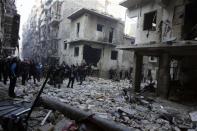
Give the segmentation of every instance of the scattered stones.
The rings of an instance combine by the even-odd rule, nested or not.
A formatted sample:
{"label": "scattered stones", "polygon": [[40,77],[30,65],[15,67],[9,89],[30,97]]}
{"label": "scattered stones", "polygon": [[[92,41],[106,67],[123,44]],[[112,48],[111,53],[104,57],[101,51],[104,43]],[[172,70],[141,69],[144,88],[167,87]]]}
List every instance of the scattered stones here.
{"label": "scattered stones", "polygon": [[[180,111],[175,108],[169,108],[169,106],[165,106],[160,103],[153,98],[140,95],[141,94],[131,94],[129,101],[128,102],[122,92],[123,89],[128,89],[130,92],[131,86],[129,80],[122,80],[119,82],[109,80],[105,80],[100,78],[88,77],[83,85],[78,85],[77,81],[74,85],[74,88],[66,88],[67,81],[66,79],[60,89],[47,85],[44,90],[43,95],[47,95],[56,99],[58,99],[62,102],[76,107],[80,109],[85,111],[89,111],[98,116],[105,119],[112,120],[125,125],[138,129],[142,131],[156,131],[154,130],[171,131],[169,130],[179,131],[183,129],[192,129],[192,125],[190,120],[188,119],[189,115]],[[25,87],[23,86],[19,86],[15,89],[19,90],[18,94],[26,100],[24,101],[32,101],[35,97],[41,86],[36,86],[32,83],[28,83]],[[65,120],[61,120],[65,117],[58,113],[53,111],[49,117],[46,122],[51,123],[55,125],[55,130],[60,130],[56,126],[64,124]],[[192,120],[193,121],[197,121],[197,112],[193,112],[189,114]],[[47,111],[40,110],[40,114],[43,114],[43,117],[47,115]],[[47,127],[46,130],[51,129]],[[51,124],[45,124],[49,126]],[[44,119],[42,118],[41,121]]]}

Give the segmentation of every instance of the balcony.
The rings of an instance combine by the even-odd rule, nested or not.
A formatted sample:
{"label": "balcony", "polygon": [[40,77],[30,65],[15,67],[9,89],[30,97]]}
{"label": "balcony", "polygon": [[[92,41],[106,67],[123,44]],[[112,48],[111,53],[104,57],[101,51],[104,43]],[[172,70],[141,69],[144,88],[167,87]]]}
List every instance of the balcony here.
{"label": "balcony", "polygon": [[57,26],[60,22],[60,15],[54,15],[51,17],[50,24],[53,26]]}

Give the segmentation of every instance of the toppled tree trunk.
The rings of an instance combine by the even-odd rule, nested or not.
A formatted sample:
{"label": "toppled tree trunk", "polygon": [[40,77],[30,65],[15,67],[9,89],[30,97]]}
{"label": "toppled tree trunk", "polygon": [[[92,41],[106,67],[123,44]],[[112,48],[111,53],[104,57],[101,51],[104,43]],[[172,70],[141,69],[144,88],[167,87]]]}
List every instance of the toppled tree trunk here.
{"label": "toppled tree trunk", "polygon": [[56,110],[62,113],[67,117],[73,120],[77,121],[85,119],[87,120],[86,123],[93,125],[95,125],[95,127],[99,127],[104,131],[132,131],[132,129],[128,128],[125,126],[119,125],[116,123],[112,121],[110,121],[106,119],[101,118],[95,115],[90,114],[89,112],[85,112],[65,104],[51,98],[44,96],[45,97],[41,97],[41,104],[45,107]]}

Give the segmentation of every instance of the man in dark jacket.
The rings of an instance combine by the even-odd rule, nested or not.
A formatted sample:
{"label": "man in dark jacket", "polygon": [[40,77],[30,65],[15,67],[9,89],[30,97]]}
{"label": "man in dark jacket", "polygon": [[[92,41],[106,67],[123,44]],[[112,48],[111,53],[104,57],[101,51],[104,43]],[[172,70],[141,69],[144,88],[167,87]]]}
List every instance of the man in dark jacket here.
{"label": "man in dark jacket", "polygon": [[72,65],[69,71],[69,81],[67,87],[68,89],[70,86],[71,83],[71,88],[73,88],[74,81],[76,76],[76,70],[74,65]]}
{"label": "man in dark jacket", "polygon": [[21,70],[20,70],[22,77],[22,85],[25,85],[26,80],[27,82],[29,69],[29,65],[26,61],[22,61],[24,62],[21,62]]}
{"label": "man in dark jacket", "polygon": [[81,66],[79,66],[78,68],[78,72],[80,84],[81,86],[82,84],[85,79],[85,74],[86,76],[85,71],[85,66],[83,65]]}
{"label": "man in dark jacket", "polygon": [[9,92],[8,92],[10,97],[15,97],[16,96],[14,92],[15,86],[16,86],[17,76],[17,70],[18,66],[17,62],[17,58],[13,58],[11,61],[10,65],[9,68],[10,66],[9,71],[10,83],[9,88]]}

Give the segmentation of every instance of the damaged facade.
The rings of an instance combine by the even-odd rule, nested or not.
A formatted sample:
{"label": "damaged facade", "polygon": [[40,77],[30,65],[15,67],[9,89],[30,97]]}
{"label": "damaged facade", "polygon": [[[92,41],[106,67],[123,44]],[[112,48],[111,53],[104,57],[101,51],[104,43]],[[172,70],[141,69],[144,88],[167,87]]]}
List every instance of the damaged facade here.
{"label": "damaged facade", "polygon": [[123,51],[118,50],[114,47],[123,44],[124,33],[123,32],[124,28],[124,24],[120,21],[112,17],[105,14],[98,13],[97,11],[84,8],[82,8],[67,17],[71,20],[71,31],[70,38],[64,40],[63,47],[61,47],[62,55],[62,61],[70,64],[81,65],[84,61],[86,64],[90,64],[96,67],[100,70],[100,76],[107,76],[109,69],[118,69],[123,68],[128,69],[131,63],[127,63],[127,61],[123,62]]}
{"label": "damaged facade", "polygon": [[[107,14],[107,6],[105,1],[100,1],[96,0],[87,2],[87,0],[63,0],[65,1],[48,0],[44,2],[37,0],[39,4],[36,4],[32,10],[32,14],[30,15],[28,24],[23,27],[28,26],[24,28],[23,53],[23,58],[29,58],[39,62],[52,64],[65,62],[69,65],[76,64],[74,65],[79,65],[85,62],[88,64],[94,65],[97,69],[101,70],[100,75],[103,76],[107,76],[109,69],[128,70],[132,65],[132,59],[129,54],[132,54],[127,51],[117,50],[116,47],[118,45],[123,45],[125,41],[133,41],[133,38],[127,39],[124,36],[124,24],[120,20],[113,17]],[[128,42],[130,46],[131,43],[132,42]],[[95,10],[89,9],[94,8]]]}
{"label": "damaged facade", "polygon": [[49,0],[45,1],[37,0],[36,3],[32,9],[32,12],[28,20],[28,24],[24,25],[23,34],[23,58],[30,58],[38,62],[42,61],[43,63],[50,62],[52,57],[56,58],[57,56],[58,48],[57,50],[58,44],[58,32],[59,28],[58,25],[60,21],[60,17],[61,3],[63,2]]}
{"label": "damaged facade", "polygon": [[18,36],[19,31],[20,19],[20,15],[18,14],[16,9],[15,2],[10,0],[1,0],[0,3],[0,37],[1,55],[6,56],[13,55],[15,51],[16,47],[18,47],[18,43],[19,35]]}
{"label": "damaged facade", "polygon": [[[121,49],[127,50],[131,50],[135,52],[134,59],[134,71],[133,76],[134,82],[133,84],[135,91],[140,91],[140,84],[142,80],[142,71],[147,70],[149,66],[151,70],[155,70],[156,74],[157,74],[155,78],[157,81],[157,95],[169,98],[172,94],[180,96],[183,98],[190,96],[196,96],[195,91],[196,93],[195,82],[196,78],[197,64],[195,60],[197,53],[195,53],[197,48],[197,42],[195,41],[197,36],[196,31],[197,20],[192,12],[196,12],[197,4],[195,0],[189,0],[185,1],[181,0],[173,0],[175,1],[163,0],[160,1],[156,0],[147,0],[143,1],[129,0],[124,1],[119,4],[127,8],[127,14],[130,18],[134,17],[138,18],[137,26],[136,39],[136,43],[134,46],[126,47],[126,46]],[[143,62],[143,61],[152,60],[156,62],[155,66],[150,65],[149,61],[144,67]]]}

